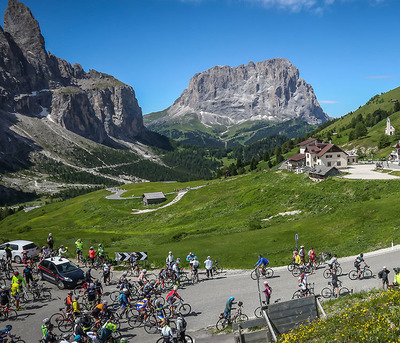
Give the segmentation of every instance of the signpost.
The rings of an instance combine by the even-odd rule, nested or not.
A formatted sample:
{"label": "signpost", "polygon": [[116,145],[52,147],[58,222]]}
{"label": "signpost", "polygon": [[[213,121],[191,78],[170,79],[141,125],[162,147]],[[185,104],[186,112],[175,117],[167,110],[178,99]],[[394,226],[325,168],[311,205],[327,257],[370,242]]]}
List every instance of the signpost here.
{"label": "signpost", "polygon": [[295,235],[295,239],[296,251],[298,251],[298,237],[299,239],[297,232]]}
{"label": "signpost", "polygon": [[[120,262],[124,262],[128,261],[131,255],[134,254],[136,255],[136,259],[137,261],[141,260],[143,261],[147,260],[147,252],[134,252],[126,253],[128,252],[124,252],[120,253],[115,253],[115,261]],[[145,264],[145,262],[142,263]]]}

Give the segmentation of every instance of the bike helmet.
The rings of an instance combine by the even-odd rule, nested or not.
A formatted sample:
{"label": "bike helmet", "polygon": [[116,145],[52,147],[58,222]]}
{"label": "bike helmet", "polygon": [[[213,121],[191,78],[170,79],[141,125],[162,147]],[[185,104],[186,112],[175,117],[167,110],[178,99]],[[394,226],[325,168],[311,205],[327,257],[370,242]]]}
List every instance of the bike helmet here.
{"label": "bike helmet", "polygon": [[75,319],[75,323],[77,324],[81,323],[81,318],[79,317]]}
{"label": "bike helmet", "polygon": [[90,249],[93,250],[93,246],[91,246]]}
{"label": "bike helmet", "polygon": [[172,251],[169,251],[169,254],[172,254]]}
{"label": "bike helmet", "polygon": [[90,311],[86,310],[84,310],[83,313],[85,315],[89,315]]}
{"label": "bike helmet", "polygon": [[142,270],[143,273],[147,273],[147,270],[145,269]]}
{"label": "bike helmet", "polygon": [[50,320],[49,318],[45,318],[44,320],[43,318],[43,323],[45,323],[45,324],[51,321]]}
{"label": "bike helmet", "polygon": [[2,290],[6,290],[6,286],[4,285],[2,286],[1,287]]}
{"label": "bike helmet", "polygon": [[79,295],[75,295],[73,298],[76,300],[80,299],[79,298]]}
{"label": "bike helmet", "polygon": [[268,285],[268,281],[264,281],[264,285]]}
{"label": "bike helmet", "polygon": [[151,286],[155,285],[156,281],[155,280],[151,280],[150,283],[150,285],[153,285]]}
{"label": "bike helmet", "polygon": [[301,278],[304,278],[305,274],[303,272],[301,275]]}
{"label": "bike helmet", "polygon": [[63,245],[60,245],[60,248],[63,248]]}
{"label": "bike helmet", "polygon": [[155,303],[156,305],[160,305],[162,302],[163,301],[159,298],[157,299],[156,299]]}
{"label": "bike helmet", "polygon": [[363,253],[360,253],[360,257],[363,257]]}
{"label": "bike helmet", "polygon": [[172,288],[176,291],[176,289],[177,291],[179,287],[176,285]]}
{"label": "bike helmet", "polygon": [[5,328],[5,330],[9,331],[12,330],[12,325],[6,325]]}
{"label": "bike helmet", "polygon": [[123,293],[127,293],[128,291],[127,287],[126,289],[125,287],[122,291]]}
{"label": "bike helmet", "polygon": [[127,343],[128,342],[125,338],[121,338],[120,341],[120,343]]}
{"label": "bike helmet", "polygon": [[68,291],[68,295],[73,294],[73,291]]}
{"label": "bike helmet", "polygon": [[81,342],[81,338],[82,339],[80,335],[76,335],[74,338],[75,341],[80,342]]}
{"label": "bike helmet", "polygon": [[227,300],[230,301],[234,301],[236,299],[233,297],[231,297]]}
{"label": "bike helmet", "polygon": [[260,258],[263,256],[260,254],[257,256]]}
{"label": "bike helmet", "polygon": [[193,259],[196,260],[197,258],[197,256],[194,256]]}
{"label": "bike helmet", "polygon": [[127,274],[126,270],[125,273],[124,271],[122,275],[124,276],[128,275]]}
{"label": "bike helmet", "polygon": [[335,257],[337,257],[337,254],[332,255]]}
{"label": "bike helmet", "polygon": [[211,259],[211,257],[209,256],[207,256],[207,259]]}
{"label": "bike helmet", "polygon": [[19,274],[18,270],[17,272],[16,270],[14,273],[15,276],[18,276]]}
{"label": "bike helmet", "polygon": [[104,304],[102,305],[107,305],[108,303],[107,299],[106,301],[105,299],[102,303]]}
{"label": "bike helmet", "polygon": [[103,245],[101,243],[97,245],[100,247]]}

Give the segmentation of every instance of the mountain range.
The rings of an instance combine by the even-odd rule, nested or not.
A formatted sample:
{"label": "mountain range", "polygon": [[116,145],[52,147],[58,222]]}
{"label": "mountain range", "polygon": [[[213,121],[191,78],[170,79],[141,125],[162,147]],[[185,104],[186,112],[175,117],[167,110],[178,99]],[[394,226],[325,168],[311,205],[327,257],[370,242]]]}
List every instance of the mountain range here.
{"label": "mountain range", "polygon": [[325,122],[329,119],[320,106],[317,100],[312,87],[299,77],[299,70],[286,59],[278,58],[255,63],[250,62],[246,65],[241,65],[237,67],[223,66],[216,66],[201,73],[195,74],[191,79],[188,86],[172,106],[163,111],[149,114],[144,116],[145,125],[149,128],[172,138],[187,142],[208,145],[212,144],[221,146],[227,141],[231,144],[247,144],[266,137],[272,134],[281,133],[291,136],[299,136],[312,128]]}

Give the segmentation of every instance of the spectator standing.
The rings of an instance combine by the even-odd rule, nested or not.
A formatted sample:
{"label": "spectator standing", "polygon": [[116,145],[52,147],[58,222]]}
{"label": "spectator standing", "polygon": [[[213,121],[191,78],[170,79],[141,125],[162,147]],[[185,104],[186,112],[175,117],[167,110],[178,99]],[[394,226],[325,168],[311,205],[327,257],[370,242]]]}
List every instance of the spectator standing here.
{"label": "spectator standing", "polygon": [[204,262],[206,270],[207,280],[209,277],[213,278],[213,273],[212,269],[213,265],[213,261],[212,261],[210,256],[208,256],[206,260]]}

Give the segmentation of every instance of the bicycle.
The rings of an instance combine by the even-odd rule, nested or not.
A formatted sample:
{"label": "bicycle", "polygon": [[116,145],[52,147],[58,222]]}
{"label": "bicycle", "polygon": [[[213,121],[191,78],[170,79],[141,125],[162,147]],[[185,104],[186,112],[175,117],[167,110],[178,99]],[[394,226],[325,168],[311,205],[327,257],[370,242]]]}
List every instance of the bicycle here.
{"label": "bicycle", "polygon": [[228,325],[232,323],[236,323],[249,320],[248,316],[247,315],[243,313],[243,302],[239,301],[238,303],[238,307],[234,315],[229,318],[225,313],[221,314],[216,324],[216,329],[221,331],[222,330],[226,329]]}
{"label": "bicycle", "polygon": [[62,307],[58,309],[63,312],[53,314],[50,318],[50,322],[54,323],[54,326],[58,325],[57,326],[60,331],[64,333],[69,331],[73,329],[74,323],[74,319],[73,314],[71,310],[65,311]]}
{"label": "bicycle", "polygon": [[[372,272],[369,268],[369,266],[365,265],[363,269],[360,270],[360,275],[359,279],[365,279],[373,277],[373,273]],[[358,270],[354,269],[349,272],[348,275],[351,280],[356,280],[358,277]]]}
{"label": "bicycle", "polygon": [[222,273],[223,271],[223,266],[217,262],[219,261],[217,260],[215,260],[212,267],[213,274],[217,275]]}
{"label": "bicycle", "polygon": [[25,341],[21,339],[19,338],[21,337],[13,337],[15,336],[11,337],[10,338],[8,341],[8,343],[25,343]]}
{"label": "bicycle", "polygon": [[[190,343],[194,342],[191,336],[190,336],[185,333],[185,339],[187,343]],[[174,337],[174,342],[177,343],[183,343],[184,341],[177,337]],[[164,338],[163,337],[159,338],[156,342],[157,343],[162,343],[164,342]]]}
{"label": "bicycle", "polygon": [[312,272],[312,268],[311,268],[307,265],[302,265],[296,264],[293,269],[292,271],[292,275],[295,277],[297,277],[304,273],[308,273],[307,274]]}
{"label": "bicycle", "polygon": [[178,302],[176,302],[169,308],[174,308],[173,313],[175,313],[179,312],[184,316],[185,316],[191,313],[191,305],[187,303],[184,303],[182,299],[178,299]]}
{"label": "bicycle", "polygon": [[12,321],[17,319],[18,315],[17,311],[13,309],[11,309],[6,306],[4,306],[0,305],[0,320],[3,321],[8,320]]}
{"label": "bicycle", "polygon": [[[329,298],[334,297],[336,298],[337,295],[335,291],[334,293],[334,290],[331,282],[328,282],[328,285],[332,286],[332,287],[326,287],[321,290],[321,296],[325,298]],[[348,295],[352,293],[347,287],[342,287],[342,283],[339,279],[338,281],[339,292],[339,296],[343,296]]]}
{"label": "bicycle", "polygon": [[[258,307],[254,310],[254,314],[256,318],[263,318],[263,316],[262,307],[260,306]],[[278,303],[281,299],[282,298],[279,298],[275,300],[274,303]],[[262,302],[265,306],[266,304],[267,306],[266,301],[262,301]]]}
{"label": "bicycle", "polygon": [[335,271],[335,274],[340,275],[342,274],[342,269],[339,263],[337,262],[335,262],[332,266],[332,268],[329,268],[329,267],[324,270],[323,275],[325,279],[328,279],[332,277],[332,271]]}
{"label": "bicycle", "polygon": [[44,283],[40,285],[36,283],[37,279],[36,281],[35,279],[35,283],[32,283],[29,290],[29,293],[32,294],[33,300],[37,300],[40,299],[50,301],[52,296],[50,290],[46,288]]}
{"label": "bicycle", "polygon": [[263,272],[262,267],[256,267],[251,273],[251,275],[250,275],[253,280],[256,280],[260,278],[260,276],[264,276],[266,278],[271,278],[274,274],[274,273],[273,269],[268,267],[264,269],[264,271]]}
{"label": "bicycle", "polygon": [[192,284],[194,284],[199,282],[199,278],[198,269],[194,270],[192,267],[191,274],[191,278]]}
{"label": "bicycle", "polygon": [[292,299],[297,299],[309,296],[314,295],[314,283],[307,285],[307,289],[304,291],[300,289],[293,293]]}

